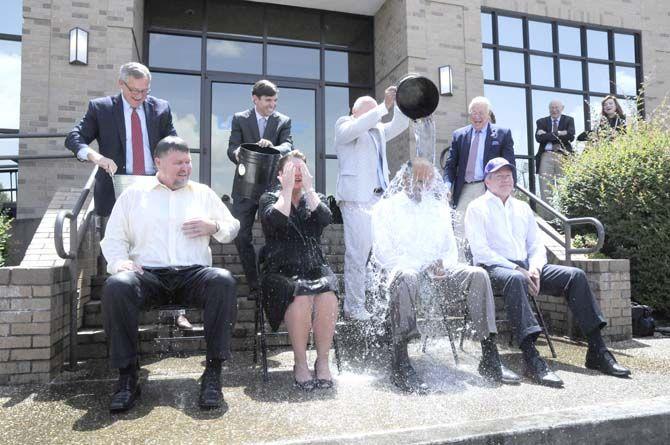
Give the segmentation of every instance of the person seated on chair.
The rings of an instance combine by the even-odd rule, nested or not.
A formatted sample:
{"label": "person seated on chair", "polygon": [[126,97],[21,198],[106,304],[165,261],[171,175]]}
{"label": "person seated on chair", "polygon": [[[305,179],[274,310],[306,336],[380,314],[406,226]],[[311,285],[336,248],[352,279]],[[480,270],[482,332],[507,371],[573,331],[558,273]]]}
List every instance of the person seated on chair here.
{"label": "person seated on chair", "polygon": [[[338,309],[337,296],[337,279],[327,262],[320,246],[320,238],[323,230],[331,221],[331,214],[325,196],[314,192],[313,179],[307,167],[305,155],[296,149],[280,159],[278,166],[278,177],[280,184],[277,190],[264,193],[260,199],[260,217],[266,244],[263,249],[265,257],[261,265],[261,293],[270,325],[275,332],[284,319],[294,354],[294,383],[297,388],[307,391],[317,388],[326,389],[333,386],[329,363],[329,351],[332,344]],[[313,376],[308,367],[306,353],[310,330],[313,330],[317,353]]]}
{"label": "person seated on chair", "polygon": [[101,245],[111,275],[104,284],[102,295],[104,328],[109,344],[111,367],[119,369],[119,386],[111,401],[110,412],[120,412],[130,409],[140,393],[137,350],[139,315],[141,308],[153,305],[184,303],[202,308],[204,315],[204,333],[207,346],[206,367],[202,377],[199,401],[200,408],[207,409],[220,407],[223,401],[220,377],[222,362],[231,356],[230,343],[237,312],[236,285],[232,275],[225,269],[211,267],[212,259],[209,243],[212,236],[221,243],[232,242],[239,229],[239,224],[213,190],[206,186],[189,180],[192,168],[189,148],[183,140],[175,136],[168,136],[159,141],[156,147],[154,160],[158,172],[150,184],[132,186],[121,195],[113,207]]}
{"label": "person seated on chair", "polygon": [[382,307],[383,316],[389,320],[393,349],[391,381],[398,388],[407,392],[425,393],[428,387],[417,375],[410,362],[407,349],[409,340],[420,337],[417,325],[416,310],[425,294],[433,294],[445,317],[447,301],[465,298],[474,336],[481,341],[482,357],[479,367],[480,374],[491,381],[517,385],[521,379],[502,365],[495,342],[496,327],[493,295],[487,273],[483,269],[457,263],[458,252],[452,226],[451,210],[447,200],[447,190],[434,166],[426,159],[416,158],[399,171],[381,200],[373,207],[372,218],[374,263],[381,268],[383,277],[379,279],[388,296],[388,306]]}
{"label": "person seated on chair", "polygon": [[485,183],[487,191],[468,206],[465,219],[466,235],[472,251],[474,264],[481,265],[488,271],[494,291],[504,296],[507,314],[515,336],[523,353],[526,376],[541,385],[560,387],[564,384],[540,356],[535,346],[535,342],[541,331],[528,299],[528,294],[534,297],[540,293],[558,296],[565,294],[570,309],[577,323],[589,341],[585,367],[618,377],[627,377],[631,372],[619,364],[607,348],[601,335],[601,329],[606,326],[606,322],[589,287],[585,273],[578,268],[548,264],[545,250],[533,212],[528,204],[511,196],[514,188],[513,167],[505,158],[494,158],[485,165]]}

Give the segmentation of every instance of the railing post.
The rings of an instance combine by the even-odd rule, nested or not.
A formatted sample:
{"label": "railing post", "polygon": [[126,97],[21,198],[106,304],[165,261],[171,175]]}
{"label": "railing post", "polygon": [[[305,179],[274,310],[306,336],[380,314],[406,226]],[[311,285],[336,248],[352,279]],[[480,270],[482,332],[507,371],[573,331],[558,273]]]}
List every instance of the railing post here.
{"label": "railing post", "polygon": [[77,345],[78,311],[79,294],[78,287],[78,253],[76,249],[78,249],[77,216],[70,217],[70,252],[73,254],[69,264],[70,280],[71,291],[70,289],[70,339],[69,362],[67,369],[74,372],[77,368]]}
{"label": "railing post", "polygon": [[571,261],[571,228],[572,226],[568,223],[564,224],[565,244],[565,251],[566,261]]}

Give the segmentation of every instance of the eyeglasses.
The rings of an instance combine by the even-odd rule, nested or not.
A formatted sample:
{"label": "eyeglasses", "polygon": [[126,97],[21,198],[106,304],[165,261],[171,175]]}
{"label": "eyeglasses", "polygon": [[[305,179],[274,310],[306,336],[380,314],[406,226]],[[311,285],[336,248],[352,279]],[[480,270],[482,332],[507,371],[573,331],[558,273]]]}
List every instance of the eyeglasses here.
{"label": "eyeglasses", "polygon": [[143,96],[147,95],[151,92],[150,88],[139,90],[141,89],[131,88],[125,81],[121,80],[121,81],[129,91],[131,94],[136,96],[139,95]]}

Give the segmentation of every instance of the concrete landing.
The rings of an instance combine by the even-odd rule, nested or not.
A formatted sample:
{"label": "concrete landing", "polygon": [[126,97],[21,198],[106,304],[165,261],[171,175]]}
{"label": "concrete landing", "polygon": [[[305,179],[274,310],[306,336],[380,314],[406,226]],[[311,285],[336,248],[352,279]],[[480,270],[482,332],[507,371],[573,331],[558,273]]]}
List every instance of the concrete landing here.
{"label": "concrete landing", "polygon": [[[558,360],[549,360],[566,384],[564,389],[544,388],[525,381],[519,386],[491,387],[476,374],[479,346],[468,341],[456,367],[447,342],[440,339],[429,343],[427,354],[422,354],[416,344],[412,354],[418,371],[433,388],[429,396],[402,395],[389,384],[384,359],[372,356],[350,361],[336,378],[336,389],[303,394],[292,387],[291,352],[271,353],[270,383],[261,382],[259,370],[251,366],[251,353],[238,353],[223,373],[225,405],[221,410],[202,412],[197,408],[198,380],[203,368],[203,356],[152,358],[143,362],[143,394],[137,406],[128,414],[111,416],[106,408],[116,380],[103,361],[89,361],[77,373],[67,373],[48,386],[0,387],[0,443],[99,443],[220,443],[224,444],[287,443],[404,444],[408,443],[511,444],[670,444],[670,338],[651,338],[616,344],[612,349],[620,362],[633,369],[633,379],[615,379],[583,368],[585,347],[556,338]],[[503,361],[520,373],[520,354],[504,350]],[[547,347],[541,347],[542,356],[549,357]]]}

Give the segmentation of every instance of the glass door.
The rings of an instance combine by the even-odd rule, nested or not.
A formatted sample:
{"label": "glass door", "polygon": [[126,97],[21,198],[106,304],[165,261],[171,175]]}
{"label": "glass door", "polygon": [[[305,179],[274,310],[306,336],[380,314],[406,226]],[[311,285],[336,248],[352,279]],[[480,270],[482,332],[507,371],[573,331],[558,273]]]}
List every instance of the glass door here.
{"label": "glass door", "polygon": [[[233,114],[253,107],[251,96],[252,83],[238,82],[240,83],[211,81],[209,85],[211,105],[211,120],[210,135],[211,145],[210,158],[211,186],[219,196],[231,194],[235,166],[227,156],[227,152]],[[317,159],[318,146],[317,115],[318,87],[309,85],[290,85],[279,83],[279,96],[277,111],[291,117],[294,147],[302,151],[308,157],[308,166],[314,177],[317,190],[323,189],[322,181],[323,159]]]}

